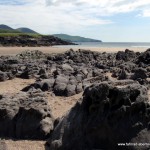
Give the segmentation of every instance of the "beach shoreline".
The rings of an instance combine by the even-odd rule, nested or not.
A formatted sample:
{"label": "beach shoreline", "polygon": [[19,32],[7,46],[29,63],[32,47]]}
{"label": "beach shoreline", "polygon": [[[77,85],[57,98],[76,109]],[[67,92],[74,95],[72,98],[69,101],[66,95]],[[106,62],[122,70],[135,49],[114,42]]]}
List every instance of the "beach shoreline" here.
{"label": "beach shoreline", "polygon": [[70,49],[72,49],[76,51],[76,50],[81,49],[89,50],[94,51],[101,52],[114,53],[120,51],[124,51],[126,49],[132,50],[136,52],[143,52],[148,48],[142,47],[83,47],[77,46],[79,47],[75,47],[71,45],[70,46],[62,47],[58,46],[44,47],[0,47],[0,56],[5,55],[15,55],[21,53],[22,51],[31,50],[38,50],[43,52],[44,53],[52,54],[53,53],[62,53]]}

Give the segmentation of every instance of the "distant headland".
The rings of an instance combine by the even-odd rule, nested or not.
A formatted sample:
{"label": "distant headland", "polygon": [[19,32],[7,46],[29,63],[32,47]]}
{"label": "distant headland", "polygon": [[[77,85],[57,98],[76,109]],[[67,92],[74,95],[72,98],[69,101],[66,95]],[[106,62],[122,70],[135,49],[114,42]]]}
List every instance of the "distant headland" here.
{"label": "distant headland", "polygon": [[62,45],[74,45],[74,43],[67,41],[61,39],[53,36],[51,35],[44,35],[40,34],[33,30],[25,27],[26,28],[22,28],[14,29],[6,25],[2,25],[4,24],[0,25],[0,46],[23,46],[21,47],[27,46],[34,47],[45,46]]}
{"label": "distant headland", "polygon": [[60,38],[63,40],[65,40],[71,42],[103,42],[100,40],[94,39],[82,37],[80,36],[73,36],[65,34],[53,34],[53,36]]}

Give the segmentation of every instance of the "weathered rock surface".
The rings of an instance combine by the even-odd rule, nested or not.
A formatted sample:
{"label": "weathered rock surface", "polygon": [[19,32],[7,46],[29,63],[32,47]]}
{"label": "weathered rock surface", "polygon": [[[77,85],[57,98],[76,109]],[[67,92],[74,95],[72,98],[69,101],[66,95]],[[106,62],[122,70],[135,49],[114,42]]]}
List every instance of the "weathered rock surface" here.
{"label": "weathered rock surface", "polygon": [[[52,91],[58,96],[71,96],[78,93],[79,91],[83,91],[86,87],[94,83],[98,83],[104,81],[109,81],[107,74],[111,74],[114,79],[121,80],[125,80],[130,79],[136,81],[138,81],[141,85],[145,85],[149,88],[149,83],[148,78],[150,78],[150,69],[148,64],[149,56],[149,50],[142,53],[136,53],[132,51],[127,49],[124,51],[120,51],[117,53],[102,53],[79,49],[78,51],[73,51],[72,49],[62,54],[45,54],[37,50],[33,51],[26,51],[21,53],[16,56],[0,56],[0,81],[3,81],[17,77],[25,79],[36,78],[36,83],[22,90],[27,91],[33,88],[40,89],[43,91]],[[74,84],[77,87],[73,87]],[[70,90],[68,86],[72,88]]]}
{"label": "weathered rock surface", "polygon": [[41,92],[37,91],[33,91],[29,93],[20,93],[14,96],[12,95],[0,95],[0,137],[6,138],[27,139],[44,139],[48,137],[50,133],[53,129],[53,125],[54,121],[51,111],[48,105],[48,103],[45,97]]}
{"label": "weathered rock surface", "polygon": [[0,81],[6,81],[8,78],[7,73],[5,72],[0,71]]}
{"label": "weathered rock surface", "polygon": [[117,60],[121,60],[128,61],[134,60],[138,55],[138,53],[136,53],[133,51],[126,49],[125,51],[121,51],[117,52],[116,57]]}
{"label": "weathered rock surface", "polygon": [[72,108],[68,114],[62,118],[54,130],[51,137],[48,142],[49,144],[50,150],[81,150],[104,149],[110,149],[114,150],[119,149],[141,150],[142,149],[147,150],[150,146],[133,146],[119,147],[116,143],[150,143],[150,130],[149,126],[150,116],[150,105],[148,99],[147,92],[147,88],[137,83],[135,84],[129,84],[122,86],[114,85],[118,83],[111,83],[101,82],[103,83],[93,85],[87,88],[84,92],[83,97],[80,102],[77,103],[75,107]]}
{"label": "weathered rock surface", "polygon": [[150,49],[147,49],[145,52],[140,55],[138,59],[138,63],[142,63],[141,62],[145,64],[150,64]]}

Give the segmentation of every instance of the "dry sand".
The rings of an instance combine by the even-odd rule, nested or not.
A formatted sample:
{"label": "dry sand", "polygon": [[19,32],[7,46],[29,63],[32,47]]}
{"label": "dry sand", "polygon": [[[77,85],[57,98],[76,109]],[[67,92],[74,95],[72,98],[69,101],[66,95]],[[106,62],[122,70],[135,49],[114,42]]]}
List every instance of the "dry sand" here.
{"label": "dry sand", "polygon": [[56,118],[60,118],[68,112],[76,103],[82,96],[82,93],[69,97],[60,97],[49,94],[47,94],[48,96],[48,100],[50,107],[52,111],[52,113],[55,119]]}
{"label": "dry sand", "polygon": [[[48,93],[46,93],[48,100],[48,102],[52,111],[54,118],[60,118],[64,115],[72,108],[82,95],[82,93],[69,97],[57,97],[51,93],[46,92]],[[46,150],[45,143],[45,141],[39,141],[19,140],[15,141],[11,140],[1,140],[0,143],[0,150]],[[4,82],[0,82],[0,94],[5,94],[9,93],[14,94],[18,93],[19,91],[28,85],[29,85],[35,82],[35,80],[33,79],[24,79],[16,78],[12,80],[8,80]]]}
{"label": "dry sand", "polygon": [[[0,47],[0,55],[15,55],[23,51],[28,50],[39,50],[45,53],[61,53],[66,51],[70,49],[71,48],[75,49],[73,50],[83,49],[95,51],[102,52],[116,52],[122,50],[122,51],[126,49],[125,47],[119,47],[121,48],[117,47],[116,48],[112,47],[114,48],[106,47],[99,47],[101,48],[95,47],[83,47],[85,48],[78,46],[65,46],[67,47],[63,46],[65,47],[53,46],[55,47]],[[141,52],[146,50],[146,48],[138,48],[135,47],[131,48],[127,48],[133,50],[137,52],[139,52],[137,51]]]}
{"label": "dry sand", "polygon": [[0,150],[46,150],[45,143],[45,141],[30,141],[24,140],[26,141],[19,141],[7,140],[3,140],[1,141],[0,142]]}
{"label": "dry sand", "polygon": [[35,82],[35,80],[33,79],[25,79],[15,78],[15,79],[4,81],[6,82],[0,82],[0,94],[8,94],[6,93],[16,94],[17,93],[25,87]]}

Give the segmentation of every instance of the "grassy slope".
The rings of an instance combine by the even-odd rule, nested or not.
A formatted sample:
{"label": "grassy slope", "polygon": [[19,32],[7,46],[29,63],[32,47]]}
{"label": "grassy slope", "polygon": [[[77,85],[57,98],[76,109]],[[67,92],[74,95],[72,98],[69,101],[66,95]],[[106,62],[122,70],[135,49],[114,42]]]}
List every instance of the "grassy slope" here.
{"label": "grassy slope", "polygon": [[7,36],[14,36],[25,35],[29,35],[35,37],[39,36],[41,34],[36,33],[36,32],[28,28],[22,28],[14,29],[6,25],[1,24],[0,27],[0,37]]}
{"label": "grassy slope", "polygon": [[37,34],[37,32],[35,32],[35,31],[28,28],[17,28],[19,29],[15,29],[23,33],[32,33]]}
{"label": "grassy slope", "polygon": [[54,34],[53,36],[60,38],[67,41],[76,42],[100,42],[102,41],[98,40],[87,38],[82,37],[78,36],[72,36],[64,34]]}
{"label": "grassy slope", "polygon": [[23,33],[19,32],[9,33],[11,32],[1,33],[0,31],[0,37],[12,36],[16,36],[27,35],[34,37],[40,37],[41,35],[40,34],[28,33]]}
{"label": "grassy slope", "polygon": [[0,29],[0,33],[20,33],[20,31],[14,30],[2,29]]}

